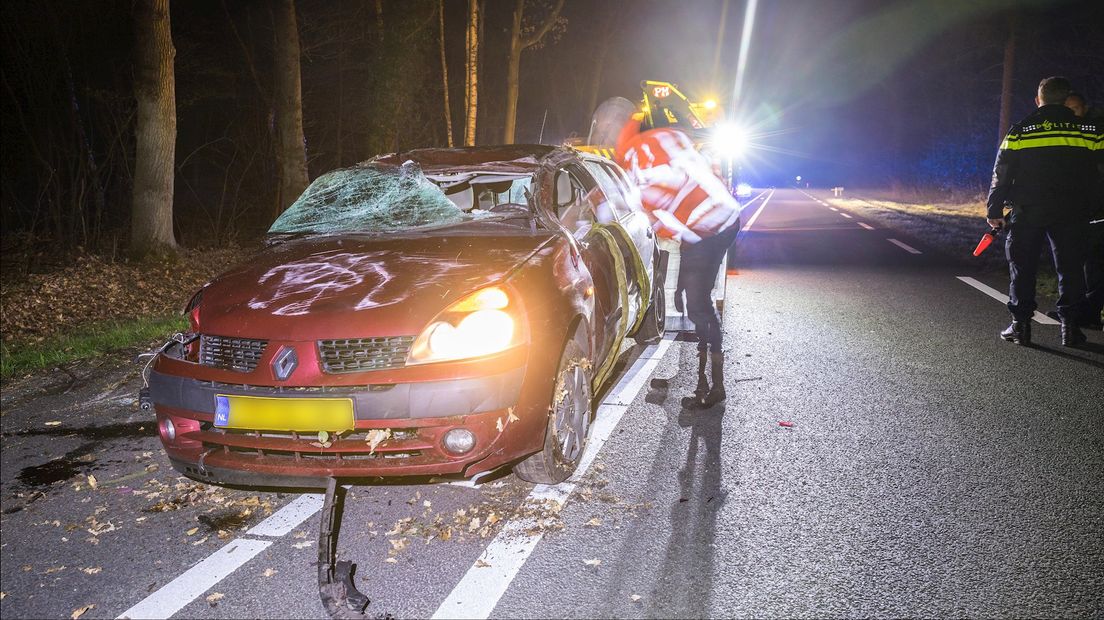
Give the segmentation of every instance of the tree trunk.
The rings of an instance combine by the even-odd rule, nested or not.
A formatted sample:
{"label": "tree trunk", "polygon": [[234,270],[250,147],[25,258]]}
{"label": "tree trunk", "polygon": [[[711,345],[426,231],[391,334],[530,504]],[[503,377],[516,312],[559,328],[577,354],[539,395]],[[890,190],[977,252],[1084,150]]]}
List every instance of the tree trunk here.
{"label": "tree trunk", "polygon": [[466,39],[467,52],[466,65],[467,73],[466,77],[465,126],[465,146],[474,146],[476,137],[477,104],[478,94],[478,77],[479,23],[480,19],[479,0],[469,0],[469,9]]}
{"label": "tree trunk", "polygon": [[303,129],[300,65],[300,48],[294,4],[294,0],[282,0],[275,9],[276,40],[281,43],[275,51],[275,91],[277,142],[277,163],[279,175],[278,215],[296,200],[308,184],[305,145]]}
{"label": "tree trunk", "polygon": [[450,103],[449,100],[449,91],[448,72],[445,49],[444,0],[438,0],[439,26],[439,42],[442,72],[443,90],[444,108],[446,124],[447,146],[451,148],[454,146]]}
{"label": "tree trunk", "polygon": [[507,87],[506,108],[503,143],[511,144],[515,141],[516,116],[519,86],[519,78],[521,55],[525,49],[539,43],[556,22],[564,4],[564,0],[558,0],[547,18],[541,23],[535,26],[533,34],[527,37],[522,36],[525,0],[516,0],[511,29],[511,34],[507,70]]}
{"label": "tree trunk", "polygon": [[131,218],[131,253],[138,258],[176,248],[172,220],[176,131],[176,116],[174,66],[175,52],[171,36],[169,0],[138,0],[134,5],[135,39],[135,94],[137,103],[136,155]]}
{"label": "tree trunk", "polygon": [[1001,95],[1000,117],[999,121],[998,144],[1002,141],[1011,124],[1012,91],[1013,85],[1014,63],[1017,19],[1015,14],[1009,19],[1009,33],[1004,50]]}
{"label": "tree trunk", "polygon": [[522,31],[522,24],[525,4],[525,0],[516,0],[511,27],[510,45],[508,53],[506,107],[503,140],[505,144],[514,144],[515,136],[516,116],[519,85],[519,77],[521,54],[523,50]]}

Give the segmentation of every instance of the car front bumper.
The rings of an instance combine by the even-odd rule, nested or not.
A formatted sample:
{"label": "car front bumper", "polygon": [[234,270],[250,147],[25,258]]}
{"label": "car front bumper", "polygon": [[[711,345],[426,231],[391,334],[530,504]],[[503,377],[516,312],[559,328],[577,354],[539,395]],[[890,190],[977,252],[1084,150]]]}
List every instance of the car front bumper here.
{"label": "car front bumper", "polygon": [[[532,442],[526,440],[533,429],[514,413],[518,406],[525,372],[524,365],[498,374],[469,378],[380,385],[295,388],[229,384],[172,375],[155,371],[149,376],[150,392],[156,411],[161,440],[174,467],[193,479],[218,484],[308,488],[324,486],[328,477],[348,479],[383,477],[446,475],[470,476],[525,456]],[[354,403],[354,428],[322,443],[316,432],[278,432],[214,427],[216,395],[261,396],[271,398],[349,398]],[[444,434],[455,428],[468,429],[475,437],[475,447],[463,455],[452,454],[443,447]],[[387,439],[373,443],[368,440],[384,429]]]}

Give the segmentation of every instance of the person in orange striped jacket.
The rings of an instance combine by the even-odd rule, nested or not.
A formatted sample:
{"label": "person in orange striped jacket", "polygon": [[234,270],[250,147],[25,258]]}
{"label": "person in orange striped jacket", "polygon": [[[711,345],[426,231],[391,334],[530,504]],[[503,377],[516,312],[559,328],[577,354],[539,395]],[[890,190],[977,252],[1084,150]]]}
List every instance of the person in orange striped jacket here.
{"label": "person in orange striped jacket", "polygon": [[[677,128],[667,127],[641,130],[641,121],[635,114],[618,136],[615,158],[640,189],[642,203],[657,235],[680,242],[679,290],[685,290],[687,313],[697,332],[699,360],[698,380],[694,396],[683,399],[684,406],[700,408],[713,406],[725,399],[721,321],[716,311],[711,293],[718,270],[739,230],[740,207],[721,180],[713,173],[711,164],[696,148],[688,136]],[[705,368],[707,356],[710,362],[711,388],[706,378]]]}

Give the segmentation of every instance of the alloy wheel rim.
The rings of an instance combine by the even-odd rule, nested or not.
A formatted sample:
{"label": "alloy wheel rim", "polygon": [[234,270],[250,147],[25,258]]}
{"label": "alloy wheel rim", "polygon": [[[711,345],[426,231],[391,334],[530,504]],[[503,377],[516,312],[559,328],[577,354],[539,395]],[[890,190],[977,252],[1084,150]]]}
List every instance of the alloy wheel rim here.
{"label": "alloy wheel rim", "polygon": [[580,456],[590,422],[588,397],[586,386],[586,376],[582,368],[576,365],[564,374],[564,387],[567,391],[559,407],[556,418],[556,438],[563,458],[568,462],[573,462]]}

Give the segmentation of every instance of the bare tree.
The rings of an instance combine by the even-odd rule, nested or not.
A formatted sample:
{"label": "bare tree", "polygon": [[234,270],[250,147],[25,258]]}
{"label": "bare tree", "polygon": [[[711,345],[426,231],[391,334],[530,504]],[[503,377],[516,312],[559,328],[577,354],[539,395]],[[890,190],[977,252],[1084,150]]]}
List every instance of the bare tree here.
{"label": "bare tree", "polygon": [[480,0],[469,0],[469,6],[466,39],[466,67],[465,96],[465,146],[474,146],[476,137],[477,104],[478,96],[478,67],[479,45]]}
{"label": "bare tree", "polygon": [[445,50],[444,0],[438,0],[439,32],[439,43],[442,74],[444,109],[446,124],[446,128],[447,144],[450,148],[454,146],[450,103],[449,100],[449,92],[448,71]]}
{"label": "bare tree", "polygon": [[511,145],[515,138],[517,104],[519,91],[519,78],[521,55],[524,50],[539,44],[557,22],[565,0],[556,0],[555,4],[543,21],[527,27],[524,17],[526,0],[516,0],[513,16],[507,71],[507,91],[505,124],[503,142]]}
{"label": "bare tree", "polygon": [[1016,42],[1017,15],[1013,13],[1009,19],[1009,33],[1004,47],[1000,115],[998,133],[998,143],[1002,141],[1011,123],[1012,91],[1013,87],[1014,65]]}
{"label": "bare tree", "polygon": [[134,3],[135,43],[135,67],[134,86],[137,105],[136,154],[131,216],[131,253],[138,257],[176,249],[172,220],[176,132],[175,78],[174,73],[175,50],[171,36],[169,0],[139,0]]}
{"label": "bare tree", "polygon": [[278,44],[275,51],[275,107],[277,131],[277,161],[279,173],[279,192],[277,206],[277,214],[281,213],[297,199],[308,183],[302,109],[299,36],[295,12],[294,0],[282,0],[275,10],[275,33]]}

